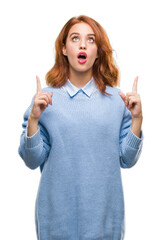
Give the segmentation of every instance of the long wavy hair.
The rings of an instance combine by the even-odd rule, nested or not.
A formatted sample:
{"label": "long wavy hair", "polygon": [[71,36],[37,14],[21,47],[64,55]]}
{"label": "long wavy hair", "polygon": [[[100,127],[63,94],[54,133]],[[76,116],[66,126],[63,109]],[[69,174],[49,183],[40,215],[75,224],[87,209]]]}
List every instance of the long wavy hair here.
{"label": "long wavy hair", "polygon": [[95,34],[96,44],[98,48],[98,57],[95,61],[93,65],[93,70],[92,74],[96,84],[101,93],[104,94],[111,95],[105,92],[107,85],[112,87],[120,84],[119,77],[119,71],[114,61],[113,54],[113,50],[111,46],[107,35],[105,31],[101,25],[93,19],[89,17],[84,15],[80,15],[79,17],[73,17],[65,24],[57,38],[55,44],[55,63],[51,70],[47,73],[45,77],[47,85],[57,88],[63,86],[67,81],[69,77],[69,63],[66,56],[64,56],[62,51],[63,45],[66,45],[66,41],[69,31],[73,25],[79,23],[83,22],[89,24],[93,30]]}

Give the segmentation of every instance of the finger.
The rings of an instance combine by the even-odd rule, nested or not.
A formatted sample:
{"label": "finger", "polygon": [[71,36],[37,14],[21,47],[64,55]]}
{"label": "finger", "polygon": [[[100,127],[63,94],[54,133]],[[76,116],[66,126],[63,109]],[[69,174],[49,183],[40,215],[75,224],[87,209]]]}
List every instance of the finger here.
{"label": "finger", "polygon": [[48,106],[48,102],[46,100],[42,99],[41,98],[38,102],[38,105],[44,105],[42,106],[47,107]]}
{"label": "finger", "polygon": [[52,96],[48,93],[41,93],[39,97],[39,99],[46,99],[47,102],[52,105]]}
{"label": "finger", "polygon": [[133,93],[137,93],[137,86],[138,80],[138,76],[137,76],[134,81],[133,87],[132,90]]}
{"label": "finger", "polygon": [[129,103],[131,96],[130,97],[127,93],[125,99],[125,105],[128,106],[129,104]]}
{"label": "finger", "polygon": [[52,104],[52,97],[53,93],[47,93],[49,92],[45,93],[48,98],[49,102],[49,104],[53,105]]}
{"label": "finger", "polygon": [[133,104],[136,103],[135,99],[130,99],[128,103],[128,105],[132,107]]}
{"label": "finger", "polygon": [[35,106],[40,106],[41,108],[43,104],[44,108],[46,106],[48,106],[48,101],[47,103],[46,99],[37,99],[35,102]]}
{"label": "finger", "polygon": [[125,103],[125,101],[126,97],[123,93],[119,92],[120,97],[122,98]]}
{"label": "finger", "polygon": [[42,91],[41,86],[40,80],[38,76],[36,76],[37,82],[37,93],[40,93]]}
{"label": "finger", "polygon": [[138,94],[133,92],[128,92],[126,95],[129,97],[136,96]]}
{"label": "finger", "polygon": [[134,97],[129,97],[128,102],[128,106],[132,108],[133,107],[134,107],[137,102],[138,102],[136,98]]}

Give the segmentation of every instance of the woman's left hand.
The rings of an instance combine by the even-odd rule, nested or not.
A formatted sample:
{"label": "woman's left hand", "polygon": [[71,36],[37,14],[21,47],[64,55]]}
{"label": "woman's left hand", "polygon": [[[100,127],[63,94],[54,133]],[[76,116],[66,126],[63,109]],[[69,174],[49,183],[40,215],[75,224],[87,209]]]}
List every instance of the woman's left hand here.
{"label": "woman's left hand", "polygon": [[119,93],[119,94],[123,100],[125,104],[130,111],[132,115],[132,118],[136,119],[137,118],[142,118],[142,106],[140,96],[137,92],[137,88],[138,76],[137,76],[134,81],[133,88],[132,87],[132,92],[127,93],[126,95],[120,92]]}

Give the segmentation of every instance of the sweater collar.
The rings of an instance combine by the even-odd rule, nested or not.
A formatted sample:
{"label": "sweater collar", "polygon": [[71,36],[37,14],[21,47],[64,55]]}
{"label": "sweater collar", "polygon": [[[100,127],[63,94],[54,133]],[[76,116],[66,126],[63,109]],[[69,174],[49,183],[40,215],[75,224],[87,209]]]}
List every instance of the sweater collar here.
{"label": "sweater collar", "polygon": [[77,94],[77,93],[81,91],[89,97],[90,97],[90,96],[95,89],[97,89],[97,87],[95,83],[93,76],[90,81],[83,87],[82,88],[78,88],[72,84],[70,80],[68,79],[65,85],[63,86],[67,92],[68,92],[71,97],[72,97]]}

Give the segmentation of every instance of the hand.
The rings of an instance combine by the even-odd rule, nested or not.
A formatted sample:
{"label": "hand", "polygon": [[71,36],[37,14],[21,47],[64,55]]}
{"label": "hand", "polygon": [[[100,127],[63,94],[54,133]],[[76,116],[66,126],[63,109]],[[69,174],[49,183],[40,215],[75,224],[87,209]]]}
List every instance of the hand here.
{"label": "hand", "polygon": [[132,118],[136,119],[141,118],[142,118],[142,108],[140,96],[137,92],[137,87],[138,77],[136,77],[134,81],[133,88],[132,87],[132,92],[128,93],[125,96],[123,93],[119,92],[119,94],[125,103],[125,104],[130,111],[132,115]]}
{"label": "hand", "polygon": [[35,96],[33,105],[32,110],[30,114],[30,118],[35,119],[33,120],[38,120],[43,111],[48,107],[48,104],[51,104],[52,106],[52,98],[53,94],[52,92],[50,93],[46,92],[42,92],[40,80],[38,76],[36,76],[37,82],[37,89],[36,94]]}

